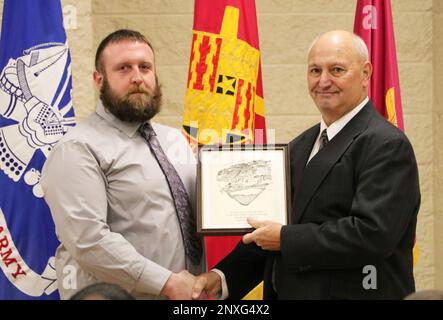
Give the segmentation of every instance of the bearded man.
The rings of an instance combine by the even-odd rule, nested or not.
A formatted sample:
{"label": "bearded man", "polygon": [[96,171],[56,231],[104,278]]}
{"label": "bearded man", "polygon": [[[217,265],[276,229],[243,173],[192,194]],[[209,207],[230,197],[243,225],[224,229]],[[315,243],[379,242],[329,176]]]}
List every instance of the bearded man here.
{"label": "bearded man", "polygon": [[196,235],[195,218],[194,212],[196,163],[186,141],[178,130],[154,123],[150,120],[160,111],[162,94],[156,73],[154,51],[149,41],[140,32],[129,30],[117,30],[103,39],[97,50],[93,77],[100,94],[100,100],[94,113],[68,132],[59,142],[49,156],[43,169],[41,183],[56,226],[57,235],[61,243],[56,252],[56,268],[61,299],[68,299],[82,288],[97,282],[105,282],[119,285],[136,298],[145,299],[190,299],[194,275],[203,271],[202,242]]}

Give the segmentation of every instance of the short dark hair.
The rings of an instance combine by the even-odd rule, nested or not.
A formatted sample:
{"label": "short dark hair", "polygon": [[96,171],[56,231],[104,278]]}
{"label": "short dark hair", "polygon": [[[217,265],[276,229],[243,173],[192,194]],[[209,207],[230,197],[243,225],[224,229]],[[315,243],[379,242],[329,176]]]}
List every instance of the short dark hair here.
{"label": "short dark hair", "polygon": [[154,49],[151,44],[149,40],[143,35],[137,31],[126,29],[120,29],[113,32],[104,38],[99,45],[96,52],[95,59],[95,67],[97,71],[102,71],[101,57],[104,49],[111,43],[127,40],[139,41],[147,44],[151,49],[154,53]]}
{"label": "short dark hair", "polygon": [[119,286],[114,284],[105,283],[101,282],[102,283],[96,283],[88,286],[82,289],[72,296],[69,300],[84,300],[89,297],[101,297],[106,300],[135,300],[133,296]]}

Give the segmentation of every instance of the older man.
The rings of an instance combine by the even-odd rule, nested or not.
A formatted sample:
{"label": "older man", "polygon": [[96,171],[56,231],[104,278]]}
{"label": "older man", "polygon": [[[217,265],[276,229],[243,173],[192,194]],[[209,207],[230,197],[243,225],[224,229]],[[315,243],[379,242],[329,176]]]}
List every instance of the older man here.
{"label": "older man", "polygon": [[264,278],[264,298],[285,299],[401,299],[415,290],[412,266],[412,251],[420,200],[417,165],[411,144],[403,133],[377,113],[368,98],[368,85],[372,70],[367,49],[362,39],[346,31],[330,31],[318,37],[309,49],[307,77],[310,94],[321,114],[321,122],[303,133],[290,143],[292,198],[292,224],[283,226],[271,221],[249,220],[255,230],[243,237],[243,242],[211,272],[200,276],[194,288],[194,297],[198,297],[202,289],[211,294],[220,293],[231,298],[239,298]]}
{"label": "older man", "polygon": [[93,75],[97,87],[100,91],[100,100],[95,113],[68,132],[52,151],[44,167],[41,183],[56,226],[56,230],[61,243],[56,254],[56,268],[61,298],[69,298],[80,289],[95,282],[106,282],[119,285],[136,297],[147,299],[165,297],[172,299],[190,299],[193,276],[184,269],[202,273],[202,241],[196,237],[195,219],[192,208],[196,172],[191,150],[178,130],[157,124],[150,120],[160,111],[161,91],[157,80],[153,50],[147,39],[138,32],[130,30],[119,30],[107,36],[98,47],[96,55],[96,69]]}

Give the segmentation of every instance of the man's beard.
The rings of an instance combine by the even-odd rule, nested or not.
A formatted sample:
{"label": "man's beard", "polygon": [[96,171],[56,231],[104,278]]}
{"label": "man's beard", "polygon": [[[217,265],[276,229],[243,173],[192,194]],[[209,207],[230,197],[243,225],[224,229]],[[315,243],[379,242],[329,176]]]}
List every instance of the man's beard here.
{"label": "man's beard", "polygon": [[122,97],[117,97],[110,87],[106,78],[105,77],[100,93],[100,98],[105,108],[111,112],[116,117],[122,121],[127,122],[135,122],[142,123],[147,121],[154,117],[161,109],[162,95],[161,88],[157,81],[154,93],[151,93],[141,87],[131,90]]}

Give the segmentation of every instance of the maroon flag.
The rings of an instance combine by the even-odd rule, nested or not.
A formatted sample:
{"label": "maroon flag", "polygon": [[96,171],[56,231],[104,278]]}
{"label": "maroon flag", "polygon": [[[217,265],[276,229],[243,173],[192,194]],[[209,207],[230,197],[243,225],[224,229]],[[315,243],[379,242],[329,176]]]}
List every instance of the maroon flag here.
{"label": "maroon flag", "polygon": [[373,73],[369,87],[369,96],[377,109],[384,117],[403,131],[404,130],[401,98],[397,64],[396,49],[390,0],[357,0],[357,5],[354,26],[354,33],[360,36],[365,41],[369,51],[369,58],[373,66]]}

